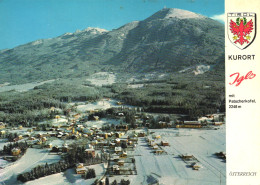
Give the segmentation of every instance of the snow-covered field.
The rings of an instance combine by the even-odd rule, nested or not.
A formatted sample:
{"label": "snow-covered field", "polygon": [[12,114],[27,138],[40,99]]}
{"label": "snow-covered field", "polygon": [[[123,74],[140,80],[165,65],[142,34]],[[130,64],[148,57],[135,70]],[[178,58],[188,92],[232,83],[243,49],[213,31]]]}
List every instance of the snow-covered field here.
{"label": "snow-covered field", "polygon": [[38,86],[46,83],[50,83],[54,81],[55,80],[49,80],[47,81],[39,82],[35,82],[23,84],[17,85],[10,85],[9,87],[9,83],[2,84],[2,86],[0,86],[0,92],[10,91],[11,90],[15,90],[19,92],[22,92],[27,91],[32,89],[36,86]]}
{"label": "snow-covered field", "polygon": [[[154,135],[160,135],[162,138],[154,141],[159,144],[161,140],[168,141],[170,145],[161,148],[168,153],[165,154],[157,155],[151,152],[154,151],[149,147],[145,138],[139,138],[138,144],[135,150],[135,155],[137,172],[136,176],[132,175],[127,177],[123,176],[115,176],[110,179],[111,183],[115,178],[118,182],[122,179],[129,179],[132,184],[147,184],[158,181],[160,185],[217,185],[226,183],[226,163],[222,160],[214,156],[215,152],[225,151],[225,126],[223,126],[218,130],[185,129],[151,129],[150,132],[155,132]],[[193,169],[178,156],[182,154],[190,154],[197,158],[199,162],[198,163],[201,167],[198,171]]]}
{"label": "snow-covered field", "polygon": [[141,88],[145,85],[143,84],[131,84],[126,87],[130,88]]}
{"label": "snow-covered field", "polygon": [[0,166],[4,169],[0,169],[0,185],[1,183],[8,184],[19,184],[16,179],[18,174],[25,172],[30,170],[38,165],[40,165],[48,163],[48,164],[57,162],[61,159],[59,155],[55,155],[49,154],[49,151],[45,149],[36,149],[28,148],[26,153],[20,159],[13,163],[9,163],[5,166]]}
{"label": "snow-covered field", "polygon": [[[103,110],[113,107],[120,107],[123,105],[117,105],[117,101],[115,100],[109,99],[111,100],[104,99],[103,100],[95,102],[96,103],[81,104],[76,107],[78,111],[85,112],[85,111],[89,111],[97,109],[105,109]],[[125,106],[129,107],[133,107],[134,106],[124,105],[122,106],[127,107]]]}
{"label": "snow-covered field", "polygon": [[[75,169],[69,169],[64,172],[59,173],[51,175],[37,179],[38,180],[30,181],[29,181],[24,184],[30,185],[34,185],[36,184],[41,185],[45,185],[49,184],[54,185],[68,185],[72,184],[85,185],[90,185],[95,181],[95,177],[94,179],[90,179],[86,180],[80,177],[82,176],[75,173]],[[98,164],[96,165],[92,165],[87,167],[95,169],[96,175],[97,176],[96,178],[100,178],[104,173],[104,165],[102,164]]]}
{"label": "snow-covered field", "polygon": [[90,128],[93,127],[98,128],[102,128],[103,125],[110,124],[118,125],[120,124],[120,120],[112,119],[100,119],[102,120],[94,121],[88,121],[85,123],[84,124],[85,126]]}
{"label": "snow-covered field", "polygon": [[98,86],[106,85],[110,85],[114,83],[115,83],[116,77],[114,74],[106,72],[99,72],[97,73],[96,73],[92,75],[88,78],[86,80],[91,82],[91,84]]}
{"label": "snow-covered field", "polygon": [[[145,139],[140,140],[135,153],[142,155],[140,156],[136,156],[136,161],[138,176],[132,183],[143,182],[147,181],[147,176],[152,175],[158,179],[160,184],[190,185],[188,184],[197,185],[210,185],[219,184],[221,178],[222,183],[225,184],[226,170],[226,163],[214,156],[215,152],[225,151],[225,128],[224,126],[219,130],[211,130],[189,129],[174,129],[152,130],[156,135],[160,135],[161,139],[154,141],[158,143],[162,140],[169,141],[170,146],[161,147],[168,153],[161,155],[154,155],[146,143]],[[202,167],[197,171],[187,166],[188,165],[177,156],[182,154],[190,154],[196,157]]]}

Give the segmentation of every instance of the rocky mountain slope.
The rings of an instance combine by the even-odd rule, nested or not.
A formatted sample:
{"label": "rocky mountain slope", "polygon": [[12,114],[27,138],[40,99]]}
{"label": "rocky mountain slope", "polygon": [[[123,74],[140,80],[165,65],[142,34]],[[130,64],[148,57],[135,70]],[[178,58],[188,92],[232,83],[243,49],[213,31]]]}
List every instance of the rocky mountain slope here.
{"label": "rocky mountain slope", "polygon": [[107,71],[119,73],[132,73],[132,74],[157,72],[158,73],[172,73],[176,72],[200,65],[210,66],[210,70],[219,70],[224,73],[224,25],[216,21],[201,15],[187,11],[178,9],[164,8],[146,19],[142,21],[137,21],[129,23],[117,29],[109,31],[98,28],[88,28],[84,30],[73,33],[67,33],[56,38],[40,40],[16,47],[12,49],[0,51],[0,83],[8,82],[17,83],[58,78],[63,78],[84,77],[98,71]]}

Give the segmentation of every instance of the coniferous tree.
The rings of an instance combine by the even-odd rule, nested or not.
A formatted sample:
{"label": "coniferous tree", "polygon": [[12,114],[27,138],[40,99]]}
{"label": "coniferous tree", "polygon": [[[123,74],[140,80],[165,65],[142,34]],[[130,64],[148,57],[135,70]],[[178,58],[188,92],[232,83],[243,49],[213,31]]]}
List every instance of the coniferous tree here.
{"label": "coniferous tree", "polygon": [[105,180],[105,185],[109,185],[109,178],[107,176]]}
{"label": "coniferous tree", "polygon": [[111,185],[118,185],[117,181],[115,180],[114,180]]}

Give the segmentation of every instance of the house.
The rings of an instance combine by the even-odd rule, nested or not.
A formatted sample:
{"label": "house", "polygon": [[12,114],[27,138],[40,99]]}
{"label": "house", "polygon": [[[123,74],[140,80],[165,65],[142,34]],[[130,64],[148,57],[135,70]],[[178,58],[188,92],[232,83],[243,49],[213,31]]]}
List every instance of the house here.
{"label": "house", "polygon": [[52,152],[59,152],[60,151],[58,146],[56,145],[52,147]]}
{"label": "house", "polygon": [[219,126],[223,124],[223,122],[214,122],[215,127],[216,126]]}
{"label": "house", "polygon": [[100,138],[107,139],[108,137],[108,133],[100,132],[96,134],[98,135],[96,136],[102,137]]}
{"label": "house", "polygon": [[93,149],[85,149],[85,153],[89,156],[92,156],[94,159],[95,155],[95,150]]}
{"label": "house", "polygon": [[42,144],[42,140],[38,139],[37,138],[36,143],[37,145],[41,145]]}
{"label": "house", "polygon": [[117,138],[121,138],[124,134],[123,132],[117,132],[115,133]]}
{"label": "house", "polygon": [[158,124],[160,128],[167,128],[168,126],[169,125],[165,122],[161,121],[160,120]]}
{"label": "house", "polygon": [[169,146],[169,143],[165,141],[161,141],[161,145],[164,146]]}
{"label": "house", "polygon": [[31,128],[27,129],[27,132],[32,132],[33,130],[34,129]]}
{"label": "house", "polygon": [[162,137],[159,135],[157,135],[152,137],[155,139],[160,139]]}
{"label": "house", "polygon": [[157,154],[161,154],[165,151],[161,150],[155,150],[154,153]]}
{"label": "house", "polygon": [[199,164],[195,163],[194,163],[190,166],[194,169],[192,170],[199,170],[200,166]]}
{"label": "house", "polygon": [[18,136],[19,140],[23,139],[23,137],[24,136],[20,135]]}
{"label": "house", "polygon": [[128,129],[128,125],[116,125],[116,130],[119,131],[127,131]]}
{"label": "house", "polygon": [[46,148],[52,148],[52,143],[50,143],[46,145]]}
{"label": "house", "polygon": [[136,138],[129,138],[128,141],[130,142],[131,141],[133,143],[137,143],[138,141],[138,139]]}
{"label": "house", "polygon": [[104,141],[104,137],[97,137],[97,139],[100,143],[100,141]]}
{"label": "house", "polygon": [[191,160],[195,157],[192,155],[187,154],[185,155],[181,155],[180,157],[184,160]]}
{"label": "house", "polygon": [[123,166],[124,164],[124,160],[120,160],[117,162],[118,166]]}
{"label": "house", "polygon": [[42,142],[46,142],[47,140],[47,138],[46,137],[42,137]]}
{"label": "house", "polygon": [[76,165],[76,173],[79,174],[83,174],[87,172],[87,170],[83,165],[83,163],[80,163]]}
{"label": "house", "polygon": [[116,162],[117,161],[119,160],[120,156],[119,156],[115,154],[115,156],[114,154],[111,158],[111,160]]}
{"label": "house", "polygon": [[99,120],[99,116],[93,116],[94,120],[97,121]]}
{"label": "house", "polygon": [[108,146],[109,142],[107,141],[102,141],[98,143],[98,146]]}
{"label": "house", "polygon": [[184,121],[183,128],[201,128],[202,126],[200,122],[196,121]]}
{"label": "house", "polygon": [[28,140],[35,140],[35,137],[29,137]]}
{"label": "house", "polygon": [[121,173],[120,172],[120,169],[118,165],[113,165],[112,167],[112,171],[116,173],[117,174]]}
{"label": "house", "polygon": [[120,154],[120,157],[124,157],[122,158],[127,157],[127,153],[128,152],[124,151]]}
{"label": "house", "polygon": [[140,132],[139,134],[138,132],[138,137],[145,137],[145,133],[144,132]]}
{"label": "house", "polygon": [[0,122],[0,129],[2,129],[6,127],[6,124],[2,122]]}
{"label": "house", "polygon": [[115,141],[116,144],[119,144],[120,143],[120,139],[118,138],[116,138]]}
{"label": "house", "polygon": [[0,133],[0,135],[3,135],[7,132],[5,130],[1,130]]}
{"label": "house", "polygon": [[11,151],[12,155],[14,156],[18,156],[21,152],[20,148],[13,148]]}
{"label": "house", "polygon": [[127,139],[127,145],[133,145],[133,142],[132,141],[128,141]]}
{"label": "house", "polygon": [[210,114],[206,115],[207,117],[213,119],[215,121],[224,121],[225,117],[225,114],[221,113],[216,113],[218,114]]}
{"label": "house", "polygon": [[122,148],[120,147],[115,147],[115,153],[117,153],[117,154],[121,152],[122,150]]}
{"label": "house", "polygon": [[110,143],[109,146],[111,148],[115,148],[116,144],[117,143]]}

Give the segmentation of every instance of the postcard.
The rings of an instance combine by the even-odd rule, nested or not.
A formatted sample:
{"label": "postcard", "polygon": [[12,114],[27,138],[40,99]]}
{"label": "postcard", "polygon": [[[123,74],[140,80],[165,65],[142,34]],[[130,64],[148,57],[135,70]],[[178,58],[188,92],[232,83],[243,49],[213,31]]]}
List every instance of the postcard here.
{"label": "postcard", "polygon": [[260,66],[258,62],[260,41],[258,34],[260,3],[254,0],[95,0],[0,0],[0,184],[37,184],[64,185],[68,184],[139,185],[259,185],[260,179],[260,157],[259,84]]}

